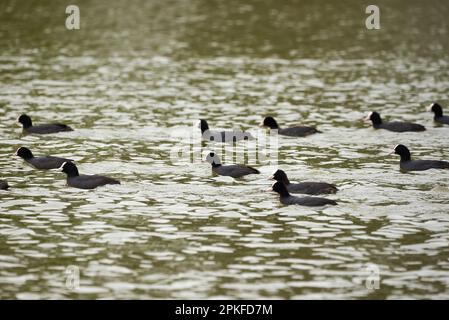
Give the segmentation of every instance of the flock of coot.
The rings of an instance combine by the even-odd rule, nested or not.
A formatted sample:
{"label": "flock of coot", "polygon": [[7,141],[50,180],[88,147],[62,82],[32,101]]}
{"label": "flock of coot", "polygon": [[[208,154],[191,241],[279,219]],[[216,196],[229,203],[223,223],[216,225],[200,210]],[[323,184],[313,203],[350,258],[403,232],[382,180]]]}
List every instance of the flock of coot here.
{"label": "flock of coot", "polygon": [[[336,205],[336,201],[330,199],[313,196],[321,194],[334,194],[339,190],[335,185],[322,182],[311,182],[291,183],[284,171],[279,169],[275,172],[271,178],[277,181],[272,185],[271,190],[279,194],[281,204],[289,205],[315,206]],[[83,189],[92,189],[109,184],[121,184],[118,180],[108,177],[96,175],[80,175],[78,169],[71,159],[49,156],[36,156],[27,147],[20,147],[15,154],[33,167],[40,170],[59,169],[67,175],[67,186]],[[436,160],[412,160],[410,150],[405,145],[397,145],[393,152],[400,156],[400,169],[404,171],[421,171],[431,169],[449,169],[449,162]],[[223,165],[216,153],[210,151],[205,160],[211,164],[213,173],[218,175],[239,178],[251,174],[260,174],[258,170],[252,167],[244,165]],[[206,120],[200,120],[199,125],[203,140],[218,142],[234,142],[244,140],[251,140],[255,138],[248,132],[236,131],[215,131],[210,129]],[[371,112],[365,120],[371,121],[374,129],[383,129],[395,132],[426,131],[425,127],[419,124],[404,122],[384,122],[378,112]],[[74,131],[71,127],[60,123],[33,125],[31,118],[24,114],[18,118],[18,122],[22,125],[24,134],[49,134],[61,132]],[[320,132],[317,128],[308,126],[300,126],[281,128],[273,117],[265,117],[261,126],[276,130],[277,134],[292,137],[303,137]],[[449,117],[443,115],[442,107],[437,103],[433,103],[428,110],[434,113],[434,121],[441,124],[449,124]],[[0,180],[0,190],[5,190],[10,187],[6,181]],[[294,193],[312,195],[299,197],[289,194]]]}

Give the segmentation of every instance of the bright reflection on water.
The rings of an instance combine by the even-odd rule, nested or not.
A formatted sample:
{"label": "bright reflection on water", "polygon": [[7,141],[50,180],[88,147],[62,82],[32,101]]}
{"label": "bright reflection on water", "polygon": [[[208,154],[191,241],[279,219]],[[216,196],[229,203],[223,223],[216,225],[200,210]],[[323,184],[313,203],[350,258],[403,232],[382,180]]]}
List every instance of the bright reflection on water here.
{"label": "bright reflection on water", "polygon": [[[409,146],[417,158],[449,159],[448,141],[449,127],[436,127],[424,107],[435,100],[447,107],[449,83],[447,21],[447,5],[438,8],[419,2],[419,9],[400,7],[395,1],[386,5],[384,28],[375,36],[364,29],[364,5],[350,0],[337,5],[292,1],[278,7],[275,1],[259,1],[246,6],[232,0],[227,8],[215,8],[210,1],[172,1],[170,5],[157,1],[132,1],[124,7],[124,2],[81,1],[82,29],[73,33],[65,30],[61,18],[65,3],[54,6],[48,1],[30,1],[22,8],[17,0],[1,3],[0,106],[0,178],[8,180],[12,189],[0,193],[0,298],[419,298],[449,298],[449,172],[399,173],[397,157],[387,155],[398,142]],[[272,114],[284,125],[303,123],[317,125],[324,133],[303,139],[280,138],[279,166],[294,180],[328,181],[339,185],[339,206],[314,209],[281,206],[274,194],[263,191],[271,185],[267,179],[275,167],[256,164],[263,174],[238,180],[212,176],[208,163],[174,165],[169,158],[173,147],[186,145],[195,120],[205,117],[213,128],[241,128],[256,133],[263,115]],[[22,144],[37,153],[74,158],[83,174],[104,173],[121,180],[123,184],[87,191],[66,187],[62,173],[36,171],[11,155]],[[376,131],[360,121],[370,110],[377,110],[387,117],[422,123],[429,129],[423,133],[398,134]],[[44,137],[23,136],[15,118],[26,111],[38,122],[58,120],[71,124],[77,131]],[[381,275],[379,290],[366,289],[366,264],[376,264]],[[79,291],[67,290],[65,269],[71,265],[79,267],[81,278]],[[419,25],[420,17],[435,16],[435,24]]]}

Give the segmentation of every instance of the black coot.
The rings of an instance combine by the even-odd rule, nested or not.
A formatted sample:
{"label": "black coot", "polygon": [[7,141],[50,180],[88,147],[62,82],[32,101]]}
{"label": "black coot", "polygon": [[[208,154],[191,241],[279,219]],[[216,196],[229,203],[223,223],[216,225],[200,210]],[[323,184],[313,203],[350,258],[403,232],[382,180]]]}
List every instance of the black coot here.
{"label": "black coot", "polygon": [[240,131],[236,130],[230,131],[216,131],[210,130],[208,124],[206,120],[201,119],[199,122],[199,127],[201,130],[202,135],[202,139],[207,141],[222,142],[234,142],[244,140],[252,140],[255,138],[248,132]]}
{"label": "black coot", "polygon": [[16,155],[23,159],[28,163],[34,167],[34,168],[43,170],[56,169],[60,168],[64,162],[74,161],[69,159],[50,156],[35,157],[32,152],[27,147],[21,147],[17,150]]}
{"label": "black coot", "polygon": [[283,170],[277,170],[271,178],[284,184],[289,192],[294,193],[308,194],[312,195],[323,194],[335,194],[338,190],[336,186],[332,184],[321,182],[312,182],[290,183],[290,182],[286,174]]}
{"label": "black coot", "polygon": [[438,103],[434,103],[429,107],[429,111],[433,112],[434,114],[434,121],[443,124],[449,124],[449,116],[444,116],[443,113],[442,107]]}
{"label": "black coot", "polygon": [[336,201],[330,199],[318,197],[299,197],[290,195],[285,185],[281,182],[275,182],[272,187],[272,190],[276,192],[280,195],[280,202],[285,205],[291,205],[314,206],[337,205]]}
{"label": "black coot", "polygon": [[212,171],[217,174],[223,176],[230,176],[234,178],[239,178],[251,174],[259,174],[260,172],[256,169],[248,166],[242,165],[222,165],[218,156],[213,151],[207,155],[206,160],[208,162],[212,165]]}
{"label": "black coot", "polygon": [[22,124],[24,132],[30,134],[48,134],[61,132],[72,131],[74,130],[70,127],[64,124],[54,123],[56,124],[45,124],[34,126],[33,126],[31,118],[25,114],[23,114],[18,118],[18,122]]}
{"label": "black coot", "polygon": [[9,184],[6,182],[8,181],[0,180],[0,190],[7,190],[9,188]]}
{"label": "black coot", "polygon": [[77,169],[76,165],[71,162],[65,162],[61,167],[62,172],[66,173],[67,177],[67,185],[77,188],[84,189],[93,189],[102,186],[110,184],[120,184],[119,181],[108,177],[96,175],[79,175],[78,169]]}
{"label": "black coot", "polygon": [[377,129],[383,129],[395,132],[406,132],[413,131],[417,132],[426,130],[425,127],[419,124],[414,123],[402,122],[386,122],[382,121],[380,114],[376,112],[371,112],[365,120],[370,120],[372,123],[374,128]]}
{"label": "black coot", "polygon": [[411,160],[411,154],[409,150],[406,146],[402,145],[397,145],[392,153],[398,154],[400,157],[400,169],[404,171],[422,171],[432,169],[449,169],[449,162],[445,161],[433,160]]}
{"label": "black coot", "polygon": [[298,126],[287,128],[280,128],[276,121],[273,117],[269,116],[270,117],[265,117],[262,123],[261,122],[261,126],[270,128],[272,130],[277,130],[278,134],[287,136],[296,137],[304,137],[312,134],[319,133],[321,132],[314,127],[306,126]]}

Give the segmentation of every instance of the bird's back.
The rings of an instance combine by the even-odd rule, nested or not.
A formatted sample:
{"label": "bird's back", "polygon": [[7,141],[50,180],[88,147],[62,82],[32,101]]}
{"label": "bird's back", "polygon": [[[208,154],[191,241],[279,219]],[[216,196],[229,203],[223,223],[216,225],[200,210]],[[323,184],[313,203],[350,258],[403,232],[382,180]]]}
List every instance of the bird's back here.
{"label": "bird's back", "polygon": [[259,174],[260,172],[256,169],[248,166],[240,165],[221,165],[223,166],[215,167],[214,166],[213,171],[220,175],[226,176],[230,176],[234,178],[237,178],[242,177],[249,174]]}
{"label": "bird's back", "polygon": [[50,156],[45,156],[41,157],[33,157],[32,159],[26,160],[29,163],[36,168],[39,169],[45,170],[56,169],[60,168],[63,164],[65,162],[72,162],[73,160],[62,158]]}
{"label": "bird's back", "polygon": [[84,189],[93,189],[97,187],[102,186],[109,184],[120,184],[120,182],[119,181],[109,177],[94,175],[79,175],[81,176],[71,177],[67,178],[68,185],[74,187]]}
{"label": "bird's back", "polygon": [[425,127],[419,124],[403,122],[398,122],[394,121],[396,122],[385,122],[377,126],[377,128],[385,129],[390,131],[397,132],[404,132],[413,131],[417,132],[426,130]]}
{"label": "bird's back", "polygon": [[316,128],[312,127],[304,126],[295,126],[297,127],[283,128],[282,130],[282,128],[278,130],[278,133],[282,135],[296,137],[303,137],[308,135],[317,133],[319,132]]}
{"label": "bird's back", "polygon": [[64,132],[73,131],[73,129],[67,125],[63,124],[44,124],[42,125],[32,126],[29,128],[25,129],[25,132],[35,134],[48,134],[60,132]]}
{"label": "bird's back", "polygon": [[322,182],[302,182],[300,183],[292,183],[288,185],[287,186],[287,190],[292,193],[311,194],[309,195],[322,194],[331,194],[336,193],[338,189],[334,186],[334,185]]}

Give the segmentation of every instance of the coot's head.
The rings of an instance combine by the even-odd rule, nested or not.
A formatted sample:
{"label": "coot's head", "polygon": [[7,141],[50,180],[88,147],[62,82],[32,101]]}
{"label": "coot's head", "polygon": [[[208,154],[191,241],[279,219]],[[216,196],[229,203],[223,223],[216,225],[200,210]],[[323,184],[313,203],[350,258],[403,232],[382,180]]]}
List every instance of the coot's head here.
{"label": "coot's head", "polygon": [[33,158],[33,156],[32,151],[25,147],[21,147],[16,151],[15,155],[18,156],[23,159],[29,159]]}
{"label": "coot's head", "polygon": [[61,171],[67,174],[68,177],[74,177],[79,175],[78,169],[77,168],[75,164],[71,162],[64,162],[60,168]]}
{"label": "coot's head", "polygon": [[209,127],[207,121],[203,119],[200,119],[199,124],[198,122],[198,127],[200,128],[202,133],[203,133],[208,130],[209,130]]}
{"label": "coot's head", "polygon": [[19,116],[17,120],[20,124],[21,123],[24,129],[28,128],[32,126],[32,122],[31,118],[27,115],[25,114],[23,114]]}
{"label": "coot's head", "polygon": [[405,146],[401,144],[398,145],[394,147],[394,153],[400,156],[401,157],[401,161],[407,161],[411,159],[411,155],[409,149]]}
{"label": "coot's head", "polygon": [[278,169],[270,178],[280,182],[283,182],[284,184],[288,184],[289,182],[288,178],[286,174],[283,170]]}
{"label": "coot's head", "polygon": [[271,129],[279,129],[279,127],[276,121],[273,117],[269,116],[267,117],[265,117],[261,125],[261,126],[268,127]]}
{"label": "coot's head", "polygon": [[286,187],[284,183],[282,182],[276,181],[272,186],[272,190],[277,193],[281,195],[282,196],[288,196],[289,194]]}
{"label": "coot's head", "polygon": [[212,165],[212,166],[216,166],[221,165],[220,159],[219,158],[217,154],[213,152],[211,152],[207,155],[206,160],[206,161]]}
{"label": "coot's head", "polygon": [[370,120],[371,121],[373,125],[379,125],[383,122],[382,121],[381,117],[379,113],[374,111],[375,112],[371,112],[367,117],[366,120]]}
{"label": "coot's head", "polygon": [[443,115],[443,111],[441,105],[440,105],[437,103],[433,103],[433,104],[429,106],[429,111],[433,112],[435,115],[435,117],[442,117]]}

